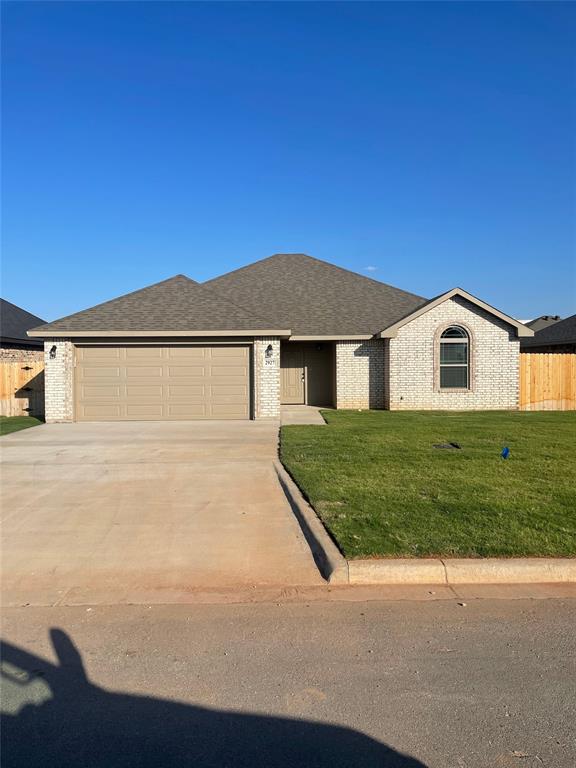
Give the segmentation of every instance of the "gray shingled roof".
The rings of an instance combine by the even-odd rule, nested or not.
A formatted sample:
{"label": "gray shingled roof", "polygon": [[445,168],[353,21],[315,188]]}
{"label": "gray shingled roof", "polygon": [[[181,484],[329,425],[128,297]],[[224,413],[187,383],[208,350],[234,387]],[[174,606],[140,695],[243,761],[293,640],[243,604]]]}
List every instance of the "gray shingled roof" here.
{"label": "gray shingled roof", "polygon": [[546,327],[539,331],[537,331],[533,337],[522,340],[522,347],[531,347],[549,345],[553,345],[576,344],[576,314],[571,316]]}
{"label": "gray shingled roof", "polygon": [[426,299],[303,254],[277,254],[203,283],[220,294],[246,307],[257,307],[259,312],[272,319],[275,327],[292,328],[292,335],[363,335],[374,334],[422,305]]}
{"label": "gray shingled roof", "polygon": [[111,331],[208,331],[233,330],[280,329],[258,315],[239,306],[208,287],[197,283],[184,275],[178,275],[169,279],[55,321],[34,330],[48,334],[52,332]]}
{"label": "gray shingled roof", "polygon": [[45,322],[40,318],[4,299],[0,299],[0,338],[13,341],[23,341],[30,345],[41,345],[41,342],[31,339],[27,335],[27,331],[33,327]]}
{"label": "gray shingled roof", "polygon": [[423,298],[302,254],[278,254],[201,284],[180,275],[34,329],[47,334],[51,332],[168,331],[235,331],[264,329],[291,330],[293,335],[371,335],[425,303]]}
{"label": "gray shingled roof", "polygon": [[562,319],[557,315],[554,316],[550,315],[542,315],[524,324],[535,332],[537,332],[557,322]]}

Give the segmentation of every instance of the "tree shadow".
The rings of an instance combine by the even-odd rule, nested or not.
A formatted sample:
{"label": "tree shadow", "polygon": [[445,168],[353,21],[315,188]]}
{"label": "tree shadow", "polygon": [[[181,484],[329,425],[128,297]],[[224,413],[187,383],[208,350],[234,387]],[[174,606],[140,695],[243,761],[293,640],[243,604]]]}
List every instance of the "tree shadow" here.
{"label": "tree shadow", "polygon": [[[53,664],[8,643],[2,643],[3,678],[29,702],[20,707],[3,706],[13,712],[2,717],[2,768],[175,768],[180,765],[201,768],[296,768],[300,766],[331,768],[426,768],[423,764],[349,728],[293,719],[214,710],[149,697],[109,692],[91,683],[85,673],[82,657],[66,633],[58,629],[51,629],[51,639],[59,664]],[[35,695],[28,689],[35,686]]]}

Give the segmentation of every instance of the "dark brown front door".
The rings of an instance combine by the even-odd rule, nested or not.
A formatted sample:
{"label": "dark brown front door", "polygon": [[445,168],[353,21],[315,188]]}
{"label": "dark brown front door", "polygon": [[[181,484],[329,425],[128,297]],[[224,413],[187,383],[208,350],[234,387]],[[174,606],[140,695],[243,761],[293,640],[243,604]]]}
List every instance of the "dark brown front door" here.
{"label": "dark brown front door", "polygon": [[305,404],[305,388],[304,355],[303,349],[300,345],[294,344],[287,344],[282,346],[281,355],[281,402],[285,404]]}

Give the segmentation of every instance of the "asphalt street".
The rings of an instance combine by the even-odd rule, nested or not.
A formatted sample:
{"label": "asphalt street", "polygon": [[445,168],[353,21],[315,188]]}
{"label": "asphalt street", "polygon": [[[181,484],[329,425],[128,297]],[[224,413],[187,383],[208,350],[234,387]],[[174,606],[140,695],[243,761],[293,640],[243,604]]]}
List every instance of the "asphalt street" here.
{"label": "asphalt street", "polygon": [[355,766],[451,768],[573,768],[576,763],[576,599],[480,599],[464,603],[456,599],[433,601],[314,602],[213,605],[26,607],[5,609],[3,616],[3,768],[168,766],[222,767]]}

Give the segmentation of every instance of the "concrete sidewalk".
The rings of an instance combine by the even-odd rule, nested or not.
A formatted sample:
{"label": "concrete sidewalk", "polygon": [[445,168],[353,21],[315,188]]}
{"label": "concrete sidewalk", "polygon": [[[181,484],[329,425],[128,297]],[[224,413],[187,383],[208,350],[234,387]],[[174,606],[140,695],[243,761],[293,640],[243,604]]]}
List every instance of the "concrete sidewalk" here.
{"label": "concrete sidewalk", "polygon": [[281,410],[281,425],[327,425],[320,412],[320,408],[315,406],[299,405],[282,405]]}
{"label": "concrete sidewalk", "polygon": [[273,466],[277,453],[278,424],[257,422],[214,422],[138,423],[62,424],[40,426],[5,437],[0,444],[2,459],[3,587],[4,605],[70,602],[145,602],[168,590],[172,595],[202,588],[246,588],[275,585],[321,585],[323,581],[279,483]]}

